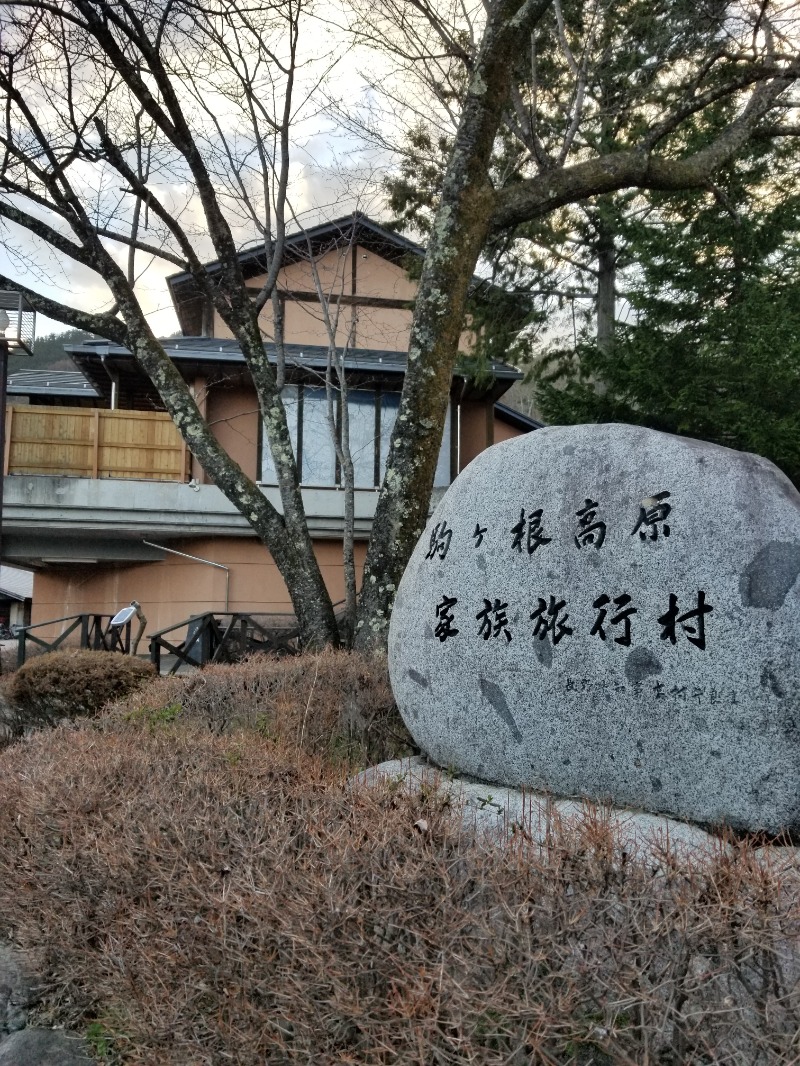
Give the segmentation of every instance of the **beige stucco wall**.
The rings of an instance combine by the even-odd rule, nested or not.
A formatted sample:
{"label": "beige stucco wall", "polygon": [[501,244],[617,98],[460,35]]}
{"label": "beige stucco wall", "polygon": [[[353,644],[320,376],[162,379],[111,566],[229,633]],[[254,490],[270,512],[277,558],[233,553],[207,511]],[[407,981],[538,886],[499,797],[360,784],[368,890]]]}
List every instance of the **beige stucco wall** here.
{"label": "beige stucco wall", "polygon": [[491,423],[487,417],[487,404],[482,402],[467,402],[461,405],[460,414],[460,437],[459,470],[463,470],[479,453],[492,444],[523,435],[523,431],[498,418],[493,405],[490,410]]}
{"label": "beige stucco wall", "polygon": [[494,419],[494,444],[523,435],[523,431],[496,417]]}
{"label": "beige stucco wall", "polygon": [[247,476],[255,480],[258,476],[259,413],[255,390],[242,387],[211,386],[208,390],[207,415],[212,431],[228,454],[240,465]]}
{"label": "beige stucco wall", "polygon": [[[147,633],[175,624],[193,614],[225,610],[225,571],[168,554],[162,562],[41,572],[34,577],[32,624],[68,615],[86,612],[112,614],[135,599],[139,601],[148,621]],[[254,538],[195,538],[171,543],[170,547],[222,564],[230,569],[230,611],[261,613],[291,611],[291,602],[284,582],[271,556]],[[341,541],[317,541],[315,550],[325,582],[335,603],[345,597]],[[357,543],[355,547],[359,579],[366,551],[365,543]]]}
{"label": "beige stucco wall", "polygon": [[[320,283],[325,295],[372,297],[393,301],[414,301],[418,283],[410,278],[402,267],[359,246],[355,249],[333,250],[316,260]],[[331,302],[329,309],[331,328],[335,327],[337,344],[342,345],[349,340],[352,347],[371,348],[392,351],[407,351],[413,314],[410,308],[337,305]],[[328,345],[329,337],[322,306],[317,300],[317,291],[310,263],[304,261],[286,266],[279,273],[278,288],[282,293],[300,292],[314,295],[314,302],[293,300],[287,295],[284,308],[284,333],[286,342],[304,345]],[[274,339],[273,314],[271,300],[260,314],[259,321],[266,340]],[[231,333],[215,312],[213,336],[231,339]],[[468,351],[474,346],[474,334],[466,330],[461,336],[459,350]],[[266,281],[266,274],[248,280],[248,288],[257,289]]]}
{"label": "beige stucco wall", "polygon": [[463,470],[475,456],[485,449],[489,443],[487,436],[487,425],[486,404],[477,402],[466,402],[461,405],[460,412],[460,434],[459,469]]}
{"label": "beige stucco wall", "polygon": [[[416,283],[411,281],[402,268],[362,248],[341,251],[333,250],[316,260],[320,283],[325,295],[353,295],[398,300],[412,300],[416,292]],[[352,307],[330,303],[331,324],[337,326],[337,343],[343,344],[351,334],[355,317],[355,346],[401,351],[407,349],[412,315],[410,309],[358,307],[357,311]],[[322,306],[315,302],[295,301],[286,297],[284,327],[287,342],[311,345],[325,345],[329,342]],[[278,288],[283,293],[300,292],[317,295],[311,264],[299,261],[280,270]],[[268,302],[259,320],[267,340],[274,337],[272,306]],[[214,336],[230,339],[231,333],[216,313],[214,323]],[[265,282],[265,275],[248,280],[248,287],[257,289]]]}

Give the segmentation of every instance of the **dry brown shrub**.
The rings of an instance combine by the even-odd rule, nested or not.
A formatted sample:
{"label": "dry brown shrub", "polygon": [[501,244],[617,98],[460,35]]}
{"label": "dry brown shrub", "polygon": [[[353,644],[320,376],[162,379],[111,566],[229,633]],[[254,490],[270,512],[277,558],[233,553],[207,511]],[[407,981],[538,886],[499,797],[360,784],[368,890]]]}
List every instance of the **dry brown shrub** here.
{"label": "dry brown shrub", "polygon": [[0,936],[37,951],[50,988],[39,1021],[89,1031],[109,1062],[155,1066],[298,1064],[626,1064],[760,1066],[797,1063],[800,1010],[797,881],[785,882],[745,852],[693,867],[622,861],[596,824],[582,834],[554,832],[547,852],[525,847],[480,848],[462,835],[435,792],[413,797],[392,786],[352,791],[319,760],[249,732],[215,736],[201,726],[91,723],[37,735],[0,757]]}
{"label": "dry brown shrub", "polygon": [[353,764],[366,765],[401,756],[416,750],[397,709],[389,682],[386,659],[351,652],[329,650],[297,657],[255,656],[233,665],[212,665],[189,676],[156,679],[129,699],[117,701],[111,713],[148,717],[157,721],[164,709],[179,710],[184,721],[200,722],[217,735],[233,729],[255,730],[265,737],[290,743],[310,753],[323,753]]}
{"label": "dry brown shrub", "polygon": [[50,725],[63,718],[97,713],[111,700],[129,694],[153,676],[154,669],[150,663],[119,654],[85,651],[61,651],[38,656],[22,666],[5,681],[2,692],[9,704],[8,712],[12,729],[17,735],[29,728]]}

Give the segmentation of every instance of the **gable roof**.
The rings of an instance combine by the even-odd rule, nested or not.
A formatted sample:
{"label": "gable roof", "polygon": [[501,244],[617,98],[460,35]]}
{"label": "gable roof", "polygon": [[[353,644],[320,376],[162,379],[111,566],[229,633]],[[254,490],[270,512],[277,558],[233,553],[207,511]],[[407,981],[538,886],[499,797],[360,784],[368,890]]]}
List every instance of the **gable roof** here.
{"label": "gable roof", "polygon": [[[283,261],[288,264],[325,254],[329,250],[344,246],[359,246],[393,263],[400,263],[409,256],[416,258],[423,258],[426,250],[420,245],[374,221],[360,211],[286,236]],[[167,285],[184,335],[197,337],[203,334],[203,298],[190,272],[181,272],[166,277]],[[267,273],[267,261],[262,241],[240,251],[238,257],[245,279]],[[212,277],[223,270],[219,260],[205,264],[205,269]]]}
{"label": "gable roof", "polygon": [[34,576],[32,572],[3,564],[0,567],[0,597],[22,601],[32,598]]}
{"label": "gable roof", "polygon": [[495,402],[495,413],[496,417],[514,427],[526,432],[537,430],[546,427],[544,423],[518,410],[500,402]]}

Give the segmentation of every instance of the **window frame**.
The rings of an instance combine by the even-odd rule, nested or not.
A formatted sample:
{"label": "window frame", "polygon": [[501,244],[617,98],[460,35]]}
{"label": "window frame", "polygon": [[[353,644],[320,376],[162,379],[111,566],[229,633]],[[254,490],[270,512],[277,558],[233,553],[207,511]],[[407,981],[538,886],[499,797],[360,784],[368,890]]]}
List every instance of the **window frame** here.
{"label": "window frame", "polygon": [[[375,383],[368,386],[352,385],[348,388],[348,396],[353,392],[370,393],[373,398],[374,419],[373,452],[373,483],[369,485],[355,483],[355,490],[376,491],[382,484],[385,465],[382,459],[382,434],[385,421],[384,396],[400,396],[400,389],[388,388],[385,383]],[[306,389],[320,389],[318,382],[286,382],[283,388],[297,390],[296,417],[293,434],[292,440],[301,488],[342,488],[341,466],[332,441],[331,446],[333,453],[333,480],[330,484],[308,483],[304,480],[303,457],[305,400],[304,395]],[[453,477],[452,466],[453,434],[456,421],[453,415],[453,399],[449,400],[442,442],[438,456],[434,487],[444,487],[440,480],[437,484],[436,476],[446,467],[446,485],[451,484]],[[263,424],[263,420],[259,418],[259,485],[276,486],[277,480]],[[341,433],[341,394],[337,389],[336,416],[337,435]]]}

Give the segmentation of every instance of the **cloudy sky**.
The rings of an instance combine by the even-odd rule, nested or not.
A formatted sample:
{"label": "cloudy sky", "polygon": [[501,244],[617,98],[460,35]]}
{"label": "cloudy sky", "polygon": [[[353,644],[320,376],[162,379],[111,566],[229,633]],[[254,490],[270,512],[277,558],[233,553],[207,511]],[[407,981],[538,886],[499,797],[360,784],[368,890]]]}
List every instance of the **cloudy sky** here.
{"label": "cloudy sky", "polygon": [[[321,86],[315,89],[294,124],[289,198],[291,209],[301,224],[308,225],[345,215],[357,209],[381,218],[386,212],[380,187],[389,160],[386,153],[360,142],[356,135],[341,128],[326,107],[326,101],[335,100],[340,107],[356,109],[366,96],[365,73],[374,79],[377,56],[348,49],[333,18],[310,24],[301,40],[301,61],[309,63],[298,80],[298,94],[315,85],[320,69],[327,69],[333,55],[337,61]],[[90,270],[56,255],[45,245],[11,226],[0,232],[0,271],[42,294],[69,305],[96,313],[111,307],[110,292],[102,280]],[[179,329],[164,279],[177,268],[172,264],[137,252],[136,267],[139,278],[136,288],[142,306],[156,335],[167,336]],[[174,202],[182,220],[188,220],[195,247],[202,258],[214,258],[210,240],[205,235],[200,207],[185,188],[156,177],[153,187],[162,203]],[[70,328],[39,315],[36,332],[40,336]],[[92,182],[104,181],[88,172],[83,181],[87,202],[91,204]],[[234,227],[236,239],[245,245],[250,237],[247,226]],[[109,244],[121,265],[125,263],[128,253],[118,245]],[[112,197],[121,180],[114,176],[106,189],[106,198]]]}

